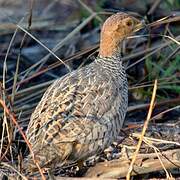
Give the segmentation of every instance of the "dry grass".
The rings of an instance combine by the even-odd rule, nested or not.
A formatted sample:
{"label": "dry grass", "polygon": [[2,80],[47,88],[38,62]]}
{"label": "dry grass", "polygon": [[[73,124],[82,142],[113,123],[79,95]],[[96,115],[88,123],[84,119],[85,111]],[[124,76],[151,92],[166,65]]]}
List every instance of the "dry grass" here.
{"label": "dry grass", "polygon": [[[101,2],[94,4],[89,1],[82,1],[78,0],[78,5],[69,1],[64,1],[60,2],[56,1],[39,3],[30,0],[27,8],[18,8],[23,4],[8,0],[9,4],[4,1],[0,1],[1,9],[5,16],[0,17],[0,36],[2,40],[0,43],[0,55],[1,59],[0,68],[0,78],[1,82],[0,95],[0,102],[2,106],[0,110],[0,176],[2,168],[2,174],[16,174],[26,179],[25,175],[22,172],[21,161],[27,156],[26,145],[29,146],[24,134],[27,127],[30,116],[46,89],[55,79],[62,76],[72,70],[87,64],[93,60],[92,56],[97,55],[98,50],[100,25],[106,17],[114,12],[112,7],[122,7],[135,12],[129,12],[146,20],[147,29],[141,31],[138,35],[128,38],[123,49],[123,60],[127,66],[130,96],[129,99],[129,108],[125,126],[129,126],[135,123],[139,126],[148,125],[144,121],[149,105],[154,79],[158,80],[158,86],[156,94],[156,102],[152,120],[157,126],[161,122],[167,124],[172,122],[177,125],[179,121],[178,113],[180,100],[179,77],[180,58],[179,53],[180,38],[178,29],[180,18],[174,14],[179,12],[170,11],[164,12],[170,5],[165,1],[157,1],[151,4],[149,9],[138,1],[134,5],[134,9],[126,4],[113,2],[109,9]],[[161,138],[161,133],[157,131],[159,138],[145,136],[145,130],[139,141],[139,146],[135,151],[141,153],[140,143],[143,143],[156,152],[166,149],[171,148],[170,142],[174,143],[174,149],[180,146],[178,141],[170,140]],[[165,177],[170,178],[173,176],[161,163],[165,173]],[[147,138],[151,138],[160,139],[158,146],[154,141],[152,145]],[[68,8],[63,14],[58,14],[57,6],[62,10]],[[138,138],[134,127],[132,141],[135,142],[134,138]],[[133,159],[129,173],[131,171],[136,158]],[[19,20],[15,21],[13,18],[13,13]],[[125,134],[130,129],[124,128]],[[175,134],[168,134],[171,138]],[[44,176],[39,167],[42,177]],[[177,9],[172,4],[172,8]],[[158,157],[160,162],[162,157]],[[180,177],[179,173],[175,176]],[[127,179],[131,179],[129,175]]]}
{"label": "dry grass", "polygon": [[129,167],[128,174],[127,172],[126,179],[129,180],[130,180],[131,173],[133,169],[133,166],[136,160],[136,158],[138,154],[141,147],[141,145],[143,141],[143,139],[145,135],[146,131],[148,127],[148,125],[150,121],[154,106],[155,102],[157,87],[157,80],[155,80],[154,85],[152,96],[149,109],[147,117],[144,123],[144,124],[141,135],[138,142],[135,153],[134,153],[131,163]]}

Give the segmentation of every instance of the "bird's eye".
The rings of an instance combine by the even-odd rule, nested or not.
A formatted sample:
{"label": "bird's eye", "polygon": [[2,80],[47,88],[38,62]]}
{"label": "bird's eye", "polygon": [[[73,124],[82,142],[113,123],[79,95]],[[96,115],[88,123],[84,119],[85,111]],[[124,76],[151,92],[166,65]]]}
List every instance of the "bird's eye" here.
{"label": "bird's eye", "polygon": [[126,20],[126,25],[129,27],[131,27],[133,24],[132,20],[128,20],[127,22]]}

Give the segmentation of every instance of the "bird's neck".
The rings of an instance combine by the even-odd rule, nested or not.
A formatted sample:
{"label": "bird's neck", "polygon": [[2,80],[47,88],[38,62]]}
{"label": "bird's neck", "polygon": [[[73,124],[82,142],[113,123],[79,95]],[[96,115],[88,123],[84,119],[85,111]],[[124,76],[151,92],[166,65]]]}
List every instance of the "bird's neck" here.
{"label": "bird's neck", "polygon": [[125,71],[124,70],[124,69],[120,55],[120,53],[118,56],[118,53],[115,57],[114,55],[111,57],[103,57],[100,55],[97,57],[95,62],[101,70],[108,73],[109,72],[113,74],[118,74]]}
{"label": "bird's neck", "polygon": [[121,58],[121,46],[123,39],[118,39],[112,36],[108,36],[107,34],[103,33],[101,33],[100,48],[99,55],[96,61],[104,71],[113,73],[114,74],[118,74],[125,71],[124,70],[124,69]]}
{"label": "bird's neck", "polygon": [[[115,55],[117,56],[108,57],[104,57],[98,56],[95,61],[95,64],[94,64],[96,68],[99,68],[97,69],[103,73],[101,74],[108,75],[110,79],[112,76],[114,80],[118,82],[120,82],[119,79],[124,80],[126,80],[126,74],[125,69],[122,62],[120,55]],[[119,87],[123,85],[119,84]]]}
{"label": "bird's neck", "polygon": [[121,50],[120,45],[122,41],[122,39],[118,39],[114,37],[108,36],[105,34],[101,34],[100,45],[99,56],[103,58],[104,56],[104,58],[109,57],[117,56],[122,52],[120,52]]}
{"label": "bird's neck", "polygon": [[100,55],[97,57],[96,62],[101,65],[102,68],[106,68],[109,67],[109,69],[113,68],[117,68],[117,69],[121,67],[122,65],[123,67],[121,59],[121,56],[118,52],[117,54],[110,57],[103,57]]}

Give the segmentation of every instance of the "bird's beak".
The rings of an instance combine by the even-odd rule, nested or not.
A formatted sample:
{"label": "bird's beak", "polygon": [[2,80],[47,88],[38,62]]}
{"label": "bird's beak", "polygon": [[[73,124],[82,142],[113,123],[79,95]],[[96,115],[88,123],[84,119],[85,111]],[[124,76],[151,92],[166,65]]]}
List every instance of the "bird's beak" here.
{"label": "bird's beak", "polygon": [[136,32],[145,27],[145,25],[144,21],[142,21],[135,19],[135,23],[136,21],[135,26],[133,32]]}

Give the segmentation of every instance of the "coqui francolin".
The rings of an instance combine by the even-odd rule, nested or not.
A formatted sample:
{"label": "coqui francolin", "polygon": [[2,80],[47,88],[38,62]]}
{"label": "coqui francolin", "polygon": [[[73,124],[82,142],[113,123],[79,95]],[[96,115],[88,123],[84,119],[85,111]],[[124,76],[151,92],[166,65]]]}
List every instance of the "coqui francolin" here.
{"label": "coqui francolin", "polygon": [[[109,17],[104,23],[101,31],[99,55],[94,62],[82,68],[69,73],[63,77],[56,80],[46,91],[31,117],[26,134],[29,141],[32,146],[33,153],[36,160],[39,164],[41,168],[53,168],[58,164],[62,165],[70,163],[84,160],[93,155],[95,155],[101,152],[111,144],[117,137],[123,124],[127,110],[128,102],[128,86],[125,69],[122,64],[120,53],[120,46],[123,40],[142,27],[142,23],[137,19],[125,13],[118,13]],[[32,160],[32,156],[31,153],[28,157],[28,166],[31,171],[35,171],[37,169]]]}

